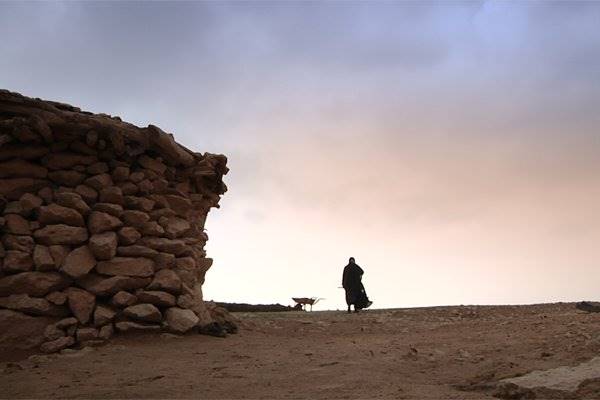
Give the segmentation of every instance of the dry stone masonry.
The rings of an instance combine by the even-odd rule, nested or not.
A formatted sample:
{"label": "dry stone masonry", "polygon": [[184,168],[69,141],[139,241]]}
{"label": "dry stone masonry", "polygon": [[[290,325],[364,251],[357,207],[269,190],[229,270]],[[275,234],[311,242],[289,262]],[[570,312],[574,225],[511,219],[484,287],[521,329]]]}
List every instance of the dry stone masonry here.
{"label": "dry stone masonry", "polygon": [[205,275],[212,263],[204,249],[207,238],[204,227],[208,210],[218,206],[220,197],[227,189],[221,178],[228,172],[225,155],[195,153],[176,143],[171,135],[152,125],[140,128],[105,114],[93,114],[65,104],[29,98],[9,91],[0,91],[0,341],[22,347],[38,345],[43,352],[54,352],[70,346],[107,340],[115,333],[135,330],[185,332],[196,330],[234,329],[224,311],[203,302],[202,291]]}

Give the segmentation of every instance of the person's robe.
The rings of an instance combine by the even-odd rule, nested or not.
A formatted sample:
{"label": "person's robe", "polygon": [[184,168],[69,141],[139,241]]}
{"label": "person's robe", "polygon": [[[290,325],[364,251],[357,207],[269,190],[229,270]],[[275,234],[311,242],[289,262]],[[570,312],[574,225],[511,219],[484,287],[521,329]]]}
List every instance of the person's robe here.
{"label": "person's robe", "polygon": [[342,285],[346,292],[346,301],[349,306],[354,305],[359,308],[364,308],[368,300],[362,282],[362,276],[364,272],[361,267],[354,263],[350,263],[344,268],[343,275]]}

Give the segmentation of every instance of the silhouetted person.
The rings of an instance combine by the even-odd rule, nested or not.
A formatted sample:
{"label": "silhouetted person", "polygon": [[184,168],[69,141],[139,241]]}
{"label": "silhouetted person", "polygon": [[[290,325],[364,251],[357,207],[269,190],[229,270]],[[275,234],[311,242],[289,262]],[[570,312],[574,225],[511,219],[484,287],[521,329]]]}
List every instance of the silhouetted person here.
{"label": "silhouetted person", "polygon": [[351,305],[354,305],[355,313],[362,309],[369,307],[372,303],[368,298],[362,282],[362,276],[364,273],[363,269],[355,263],[355,259],[351,257],[347,266],[344,267],[342,285],[346,293],[346,302],[348,306],[348,313],[351,313]]}

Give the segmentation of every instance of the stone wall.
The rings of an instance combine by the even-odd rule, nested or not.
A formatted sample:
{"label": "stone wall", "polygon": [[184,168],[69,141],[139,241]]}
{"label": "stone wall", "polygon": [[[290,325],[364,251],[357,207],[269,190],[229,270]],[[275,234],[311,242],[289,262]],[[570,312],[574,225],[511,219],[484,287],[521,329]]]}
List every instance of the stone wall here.
{"label": "stone wall", "polygon": [[7,332],[11,325],[33,316],[46,321],[43,338],[33,342],[47,353],[90,341],[108,340],[114,332],[137,330],[185,332],[214,326],[214,316],[223,317],[221,309],[212,314],[202,300],[202,286],[206,272],[213,263],[203,248],[208,238],[203,229],[209,208],[218,207],[220,195],[227,191],[221,177],[228,172],[226,156],[195,153],[176,143],[172,136],[153,126],[140,128],[105,114],[93,114],[65,104],[28,98],[8,91],[0,91],[0,330]]}

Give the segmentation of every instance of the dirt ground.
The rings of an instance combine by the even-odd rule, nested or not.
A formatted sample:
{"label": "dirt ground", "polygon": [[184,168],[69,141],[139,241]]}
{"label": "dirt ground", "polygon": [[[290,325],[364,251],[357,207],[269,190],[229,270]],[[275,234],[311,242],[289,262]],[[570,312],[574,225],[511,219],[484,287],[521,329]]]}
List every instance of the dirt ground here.
{"label": "dirt ground", "polygon": [[492,383],[504,378],[518,376],[533,370],[578,364],[600,354],[600,314],[588,314],[577,310],[571,303],[526,306],[473,306],[372,310],[350,315],[340,311],[235,314],[240,320],[241,332],[224,339],[193,334],[180,337],[167,334],[117,336],[106,346],[67,354],[14,359],[14,355],[4,354],[0,371],[0,398],[307,398],[318,399],[393,398],[468,399],[493,398],[494,391]]}

